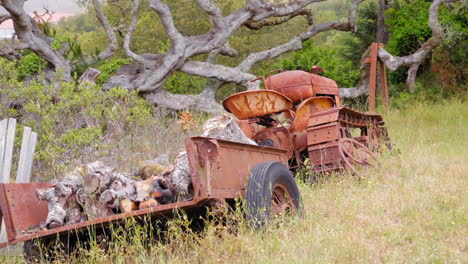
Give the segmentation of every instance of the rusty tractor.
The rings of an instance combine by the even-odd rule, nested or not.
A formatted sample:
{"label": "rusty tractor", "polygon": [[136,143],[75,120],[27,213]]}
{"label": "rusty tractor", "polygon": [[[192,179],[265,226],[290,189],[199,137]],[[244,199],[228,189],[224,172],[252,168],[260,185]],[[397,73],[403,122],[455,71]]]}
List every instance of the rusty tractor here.
{"label": "rusty tractor", "polygon": [[344,169],[350,169],[354,174],[359,174],[359,167],[375,165],[380,164],[375,154],[383,145],[391,148],[390,140],[381,115],[375,114],[362,113],[346,107],[342,105],[338,87],[335,81],[316,74],[323,71],[320,67],[314,66],[311,73],[297,70],[291,71],[285,71],[271,76],[255,78],[264,80],[265,90],[241,92],[226,98],[223,103],[225,109],[233,114],[238,120],[238,124],[246,135],[262,146],[283,149],[287,151],[290,169],[295,169],[304,164],[306,159],[310,160],[312,173],[326,172]]}

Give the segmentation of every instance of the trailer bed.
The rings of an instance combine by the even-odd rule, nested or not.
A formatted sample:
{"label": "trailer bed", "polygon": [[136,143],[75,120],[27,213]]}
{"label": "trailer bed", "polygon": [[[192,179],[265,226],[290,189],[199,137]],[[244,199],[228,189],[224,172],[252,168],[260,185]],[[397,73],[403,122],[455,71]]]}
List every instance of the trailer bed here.
{"label": "trailer bed", "polygon": [[134,211],[127,213],[122,213],[49,229],[41,229],[39,225],[47,219],[48,207],[47,202],[38,200],[34,190],[53,187],[48,183],[18,183],[0,184],[0,215],[5,219],[8,241],[0,244],[1,248],[21,242],[32,240],[37,238],[44,239],[54,236],[80,232],[91,227],[97,227],[101,228],[109,225],[121,223],[126,219],[132,217],[138,218],[143,216],[158,217],[170,216],[175,209],[188,210],[205,206],[210,201],[222,199],[231,199],[244,197],[246,184],[251,169],[258,163],[270,161],[278,161],[287,166],[288,160],[286,150],[258,146],[204,137],[193,137],[187,139],[185,143],[187,151],[194,194],[192,199],[188,201],[182,201]]}

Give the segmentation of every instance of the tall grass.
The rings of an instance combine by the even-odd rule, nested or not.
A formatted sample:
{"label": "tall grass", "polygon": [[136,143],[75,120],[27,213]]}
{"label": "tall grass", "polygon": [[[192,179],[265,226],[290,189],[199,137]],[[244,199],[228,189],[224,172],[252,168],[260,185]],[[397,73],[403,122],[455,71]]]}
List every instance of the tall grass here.
{"label": "tall grass", "polygon": [[[147,241],[148,228],[137,224],[132,224],[117,235],[107,252],[96,245],[73,256],[61,254],[55,262],[88,263],[468,263],[467,247],[468,227],[467,211],[468,203],[468,140],[468,105],[458,99],[432,104],[417,102],[401,110],[392,110],[384,115],[395,149],[382,154],[383,167],[375,170],[367,179],[359,179],[347,174],[333,175],[316,185],[300,184],[304,209],[304,217],[277,221],[260,231],[252,231],[242,219],[242,214],[239,210],[228,215],[225,225],[220,225],[214,220],[209,220],[203,230],[198,233],[188,227],[190,221],[183,215],[169,222],[162,239]],[[22,262],[22,258],[12,258],[9,262]]]}

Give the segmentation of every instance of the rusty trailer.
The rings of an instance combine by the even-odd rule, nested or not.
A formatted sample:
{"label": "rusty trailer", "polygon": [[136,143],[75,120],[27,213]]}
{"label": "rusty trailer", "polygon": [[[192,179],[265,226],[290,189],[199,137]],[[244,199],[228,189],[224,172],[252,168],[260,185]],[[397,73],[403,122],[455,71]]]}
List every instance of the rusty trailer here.
{"label": "rusty trailer", "polygon": [[[5,221],[8,239],[5,243],[0,244],[0,248],[20,242],[31,241],[36,239],[44,241],[62,237],[69,239],[77,239],[78,234],[91,228],[101,229],[112,224],[120,224],[127,218],[131,217],[140,218],[144,216],[149,216],[158,218],[172,216],[174,209],[185,210],[195,210],[224,201],[229,201],[246,196],[246,189],[251,188],[250,192],[255,194],[251,197],[255,203],[261,197],[255,197],[256,193],[263,193],[257,183],[249,182],[249,176],[256,173],[255,168],[261,165],[263,169],[273,169],[280,178],[272,182],[272,191],[267,204],[251,204],[251,208],[267,208],[268,212],[277,213],[284,213],[288,210],[299,210],[299,193],[292,176],[287,169],[288,159],[285,150],[238,143],[211,138],[197,137],[187,138],[185,143],[188,155],[193,191],[193,196],[190,200],[161,205],[154,207],[109,216],[54,228],[50,229],[37,230],[41,223],[45,221],[48,213],[47,202],[38,200],[35,193],[35,189],[52,187],[47,183],[20,183],[0,184],[0,212]],[[249,210],[248,217],[266,221],[264,211]]]}

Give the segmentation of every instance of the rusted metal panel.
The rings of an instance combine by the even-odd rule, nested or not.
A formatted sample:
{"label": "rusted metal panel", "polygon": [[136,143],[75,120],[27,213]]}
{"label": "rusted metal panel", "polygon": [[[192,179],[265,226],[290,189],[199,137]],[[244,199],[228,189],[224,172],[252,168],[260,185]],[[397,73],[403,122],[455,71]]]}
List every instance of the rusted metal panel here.
{"label": "rusted metal panel", "polygon": [[1,210],[6,220],[7,234],[8,232],[9,241],[29,228],[29,227],[38,225],[47,218],[48,209],[47,206],[47,202],[38,200],[36,194],[35,189],[49,188],[52,186],[47,183],[13,183],[11,184],[0,184],[1,195],[0,200],[2,201],[1,206]]}
{"label": "rusted metal panel", "polygon": [[334,104],[333,98],[329,97],[313,97],[306,100],[300,104],[297,108],[292,126],[292,131],[301,131],[306,129],[308,125],[309,120],[312,114],[328,109],[332,108]]}
{"label": "rusted metal panel", "polygon": [[201,182],[199,170],[200,164],[199,165],[200,158],[198,154],[198,151],[197,146],[193,140],[190,139],[192,138],[187,138],[185,141],[186,150],[189,163],[190,175],[191,175],[192,185],[194,189],[194,198],[197,199],[202,196],[202,191],[206,192],[206,188],[203,188],[203,183]]}
{"label": "rusted metal panel", "polygon": [[311,127],[320,125],[325,124],[331,122],[337,121],[339,116],[340,110],[344,108],[343,106],[338,106],[340,107],[335,107],[329,110],[327,110],[321,111],[316,113],[311,116],[308,123],[308,127]]}
{"label": "rusted metal panel", "polygon": [[271,76],[265,80],[265,88],[276,91],[284,95],[290,99],[295,103],[297,103],[314,96],[314,92],[312,86],[311,74],[307,72],[303,71],[296,70],[294,71],[287,71]]}
{"label": "rusted metal panel", "polygon": [[268,77],[265,81],[265,88],[273,90],[283,94],[287,97],[291,99],[295,104],[303,101],[318,94],[325,95],[339,95],[339,88],[334,80],[315,74],[297,70],[292,71],[287,71]]}
{"label": "rusted metal panel", "polygon": [[315,96],[320,94],[321,95],[339,95],[339,91],[337,83],[333,80],[325,77],[314,74],[310,74],[311,79],[312,81],[314,93]]}
{"label": "rusted metal panel", "polygon": [[[200,177],[200,193],[208,195],[205,197],[198,197],[195,199],[210,198],[216,198],[225,199],[242,197],[245,191],[245,188],[250,171],[258,163],[270,161],[278,161],[288,166],[287,150],[264,147],[215,139],[202,137],[194,137],[190,139],[197,148],[200,158],[200,165],[203,165],[202,169],[198,171],[198,175],[205,175]],[[189,162],[197,162],[190,159]]]}
{"label": "rusted metal panel", "polygon": [[254,138],[256,142],[261,142],[267,139],[271,139],[273,141],[274,145],[269,147],[273,147],[279,149],[283,149],[288,151],[288,157],[291,157],[294,149],[294,147],[292,143],[292,138],[289,129],[288,129],[284,127],[271,127],[260,131],[256,133],[255,138]]}
{"label": "rusted metal panel", "polygon": [[292,141],[294,145],[294,150],[301,152],[302,151],[307,147],[307,131],[305,130],[301,130],[303,131],[298,131],[293,133]]}
{"label": "rusted metal panel", "polygon": [[67,225],[51,229],[39,231],[40,232],[26,233],[18,234],[6,243],[0,243],[0,248],[20,242],[31,240],[36,238],[45,237],[53,235],[62,234],[69,232],[75,232],[79,230],[93,226],[101,225],[105,226],[114,223],[118,223],[126,218],[133,217],[139,217],[144,215],[161,216],[172,213],[175,208],[189,209],[203,206],[206,200],[202,200],[200,201],[184,201],[142,209],[126,213],[117,214],[88,221],[85,221],[74,224]]}
{"label": "rusted metal panel", "polygon": [[310,161],[312,165],[316,166],[320,166],[324,165],[337,163],[341,161],[341,160],[338,148],[338,144],[335,142],[327,144],[322,144],[308,148]]}
{"label": "rusted metal panel", "polygon": [[242,120],[271,114],[278,113],[292,109],[293,105],[292,101],[283,95],[277,92],[268,90],[260,90],[256,91],[249,91],[238,93],[228,97],[222,102],[225,109],[235,115],[237,118]]}
{"label": "rusted metal panel", "polygon": [[337,122],[332,122],[332,123],[320,126],[313,127],[308,129],[307,138],[307,145],[309,146],[313,145],[332,141],[336,140],[340,138],[340,134],[339,125]]}

